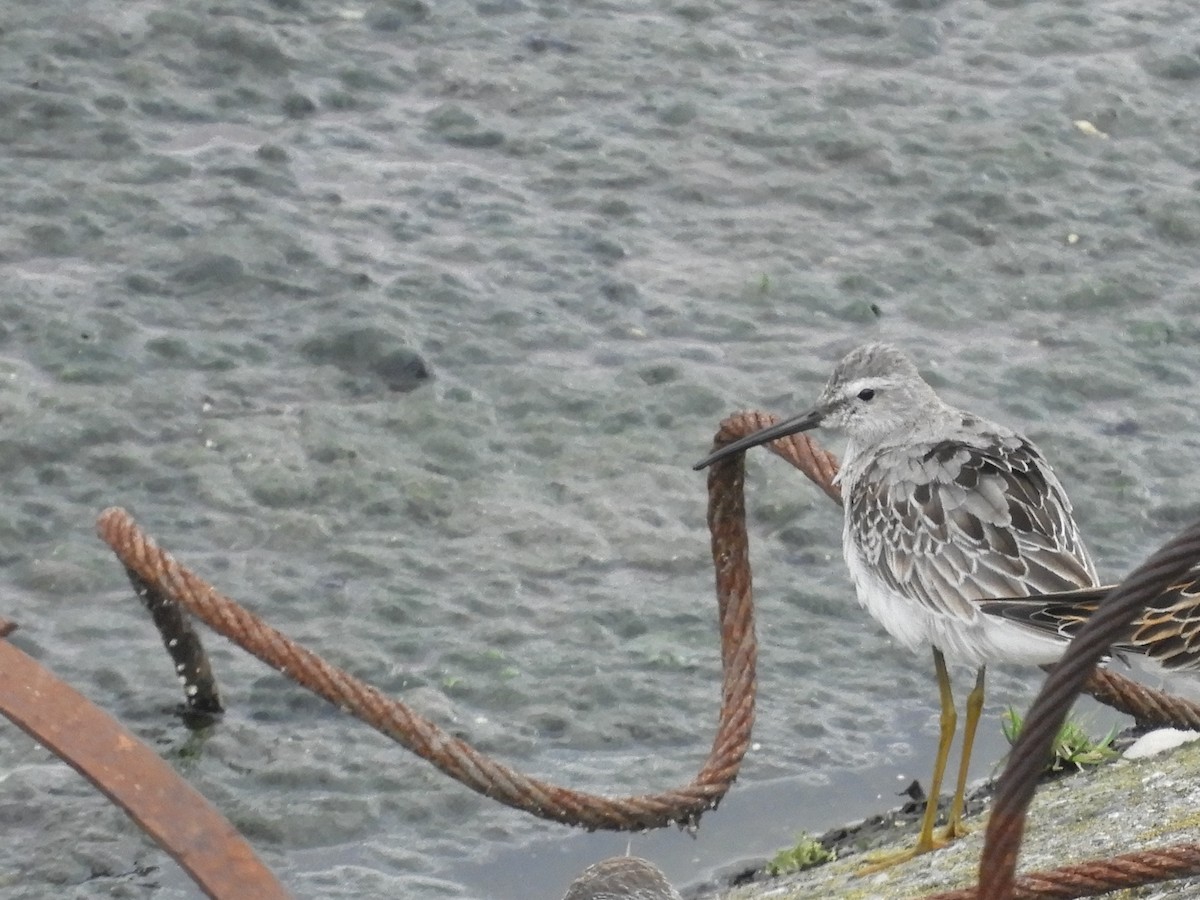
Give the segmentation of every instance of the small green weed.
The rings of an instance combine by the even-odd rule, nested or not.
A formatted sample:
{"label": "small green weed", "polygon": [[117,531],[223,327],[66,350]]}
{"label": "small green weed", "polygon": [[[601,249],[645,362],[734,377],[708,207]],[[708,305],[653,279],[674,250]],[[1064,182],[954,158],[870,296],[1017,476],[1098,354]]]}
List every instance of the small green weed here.
{"label": "small green weed", "polygon": [[[1117,755],[1111,745],[1115,735],[1115,729],[1100,739],[1093,739],[1078,720],[1069,717],[1061,727],[1053,742],[1051,756],[1044,773],[1051,775],[1063,774],[1069,765],[1079,769],[1098,765]],[[1024,725],[1023,719],[1011,706],[1002,718],[1002,729],[1010,745],[1015,743]]]}
{"label": "small green weed", "polygon": [[833,860],[836,855],[826,848],[817,840],[802,832],[794,846],[779,851],[767,866],[767,872],[773,876],[785,875],[811,868]]}

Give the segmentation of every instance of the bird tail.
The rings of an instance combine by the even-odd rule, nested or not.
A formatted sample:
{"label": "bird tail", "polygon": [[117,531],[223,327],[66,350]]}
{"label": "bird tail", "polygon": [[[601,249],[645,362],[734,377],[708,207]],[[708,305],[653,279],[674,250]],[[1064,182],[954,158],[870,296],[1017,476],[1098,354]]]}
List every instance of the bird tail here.
{"label": "bird tail", "polygon": [[[1127,636],[1113,648],[1118,652],[1127,651],[1143,655],[1157,662],[1166,669],[1200,671],[1200,566],[1195,566],[1182,579],[1159,594],[1131,625]],[[977,601],[982,612],[1038,630],[1070,638],[1075,636],[1115,585],[1107,585],[1060,592]]]}

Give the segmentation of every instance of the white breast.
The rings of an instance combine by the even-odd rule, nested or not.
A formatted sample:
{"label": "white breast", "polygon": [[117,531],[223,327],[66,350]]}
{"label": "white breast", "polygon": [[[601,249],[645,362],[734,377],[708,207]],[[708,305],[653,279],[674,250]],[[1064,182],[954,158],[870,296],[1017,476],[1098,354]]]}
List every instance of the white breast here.
{"label": "white breast", "polygon": [[1016,623],[985,615],[977,610],[968,618],[930,610],[918,602],[899,593],[880,580],[860,557],[846,527],[843,537],[844,557],[860,603],[898,643],[917,653],[932,645],[942,651],[949,662],[978,667],[989,663],[1002,662],[1035,665],[1057,662],[1069,642],[1061,637],[1040,632]]}

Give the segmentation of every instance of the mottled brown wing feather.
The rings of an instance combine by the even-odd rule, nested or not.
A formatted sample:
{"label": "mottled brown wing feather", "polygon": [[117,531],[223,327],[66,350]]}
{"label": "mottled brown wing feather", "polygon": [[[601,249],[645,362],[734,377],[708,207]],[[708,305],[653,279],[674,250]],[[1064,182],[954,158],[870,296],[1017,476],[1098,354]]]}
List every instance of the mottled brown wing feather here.
{"label": "mottled brown wing feather", "polygon": [[[1200,670],[1200,565],[1190,570],[1183,580],[1171,586],[1156,598],[1131,626],[1127,637],[1115,646],[1116,651],[1141,653],[1170,670]],[[1044,631],[1074,637],[1113,587],[1109,585],[1090,589],[982,601],[978,605],[982,611]]]}
{"label": "mottled brown wing feather", "polygon": [[968,620],[977,614],[974,600],[1050,593],[1096,584],[1095,571],[1072,517],[1070,504],[1060,483],[1035,447],[1018,436],[983,435],[970,443],[960,440],[936,441],[915,450],[911,446],[882,451],[853,483],[848,510],[854,538],[866,561],[889,587],[935,611]]}

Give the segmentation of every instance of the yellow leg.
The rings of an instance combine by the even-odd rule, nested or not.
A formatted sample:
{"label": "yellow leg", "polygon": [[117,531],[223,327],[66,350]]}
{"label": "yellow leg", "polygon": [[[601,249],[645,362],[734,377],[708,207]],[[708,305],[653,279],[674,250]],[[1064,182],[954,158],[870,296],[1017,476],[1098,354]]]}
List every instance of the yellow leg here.
{"label": "yellow leg", "polygon": [[966,701],[966,719],[964,728],[961,760],[956,789],[952,803],[947,826],[940,837],[947,843],[968,833],[968,829],[961,823],[965,802],[965,792],[970,759],[977,727],[982,713],[984,697],[984,688],[986,667],[982,667],[977,671],[976,683]]}
{"label": "yellow leg", "polygon": [[920,831],[916,845],[908,850],[873,856],[869,865],[859,871],[860,875],[870,874],[909,860],[917,856],[943,846],[947,842],[934,836],[941,786],[957,722],[950,680],[944,657],[940,650],[934,647],[933,655],[941,705],[939,744]]}

